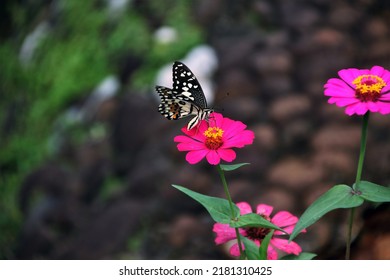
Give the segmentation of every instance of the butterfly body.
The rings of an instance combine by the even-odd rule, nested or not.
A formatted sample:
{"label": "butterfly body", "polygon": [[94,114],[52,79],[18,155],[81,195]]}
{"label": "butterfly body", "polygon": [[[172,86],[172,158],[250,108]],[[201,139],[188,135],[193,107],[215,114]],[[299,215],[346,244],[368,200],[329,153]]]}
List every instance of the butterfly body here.
{"label": "butterfly body", "polygon": [[198,81],[195,76],[187,66],[180,62],[175,62],[173,66],[173,89],[161,86],[156,86],[156,90],[161,99],[161,102],[158,109],[163,116],[170,120],[177,120],[189,116],[194,116],[189,122],[186,129],[190,130],[198,125],[201,120],[208,120],[209,115],[213,112],[213,109],[207,108],[207,103],[202,89]]}

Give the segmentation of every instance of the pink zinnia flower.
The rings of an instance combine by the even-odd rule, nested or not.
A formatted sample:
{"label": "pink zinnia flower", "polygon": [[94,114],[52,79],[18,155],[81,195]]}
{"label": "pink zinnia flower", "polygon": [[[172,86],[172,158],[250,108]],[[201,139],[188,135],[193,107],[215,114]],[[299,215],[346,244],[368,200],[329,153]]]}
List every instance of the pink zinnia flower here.
{"label": "pink zinnia flower", "polygon": [[[264,204],[257,205],[256,213],[284,230],[289,234],[291,234],[295,226],[298,221],[297,217],[286,211],[281,211],[277,213],[271,218],[270,216],[274,207]],[[286,234],[280,231],[275,231],[271,239],[268,247],[267,256],[269,260],[274,260],[278,259],[278,254],[275,248],[290,254],[300,255],[302,249],[298,244],[292,241],[290,243],[287,239],[279,238]],[[236,236],[234,228],[232,228],[227,224],[215,223],[213,229],[216,234],[215,243],[218,245],[225,243],[232,240],[236,240]],[[271,230],[270,228],[253,227],[239,228],[240,234],[248,238],[259,246],[264,238]],[[241,215],[252,213],[252,208],[247,202],[241,202],[236,204],[240,210]],[[237,257],[240,255],[237,241],[230,247],[230,254]],[[306,230],[301,231],[306,233]]]}
{"label": "pink zinnia flower", "polygon": [[383,114],[390,114],[390,72],[382,67],[378,66],[374,66],[370,70],[366,69],[358,69],[352,68],[340,70],[338,74],[341,79],[337,78],[333,78],[328,80],[324,87],[326,96],[330,96],[328,103],[335,104],[340,107],[346,107],[345,112],[349,115],[357,114],[360,115],[364,115],[367,111],[376,112]]}
{"label": "pink zinnia flower", "polygon": [[246,125],[239,121],[234,121],[228,118],[224,118],[220,113],[211,113],[208,121],[203,120],[199,125],[191,130],[187,130],[187,127],[182,128],[182,132],[186,135],[175,136],[174,141],[178,143],[177,147],[179,151],[187,151],[186,160],[191,164],[195,164],[202,160],[205,157],[210,164],[215,165],[219,164],[221,159],[227,162],[233,161],[236,157],[236,152],[231,148],[241,148],[248,144],[252,144],[254,138],[254,134],[251,130],[246,130]]}

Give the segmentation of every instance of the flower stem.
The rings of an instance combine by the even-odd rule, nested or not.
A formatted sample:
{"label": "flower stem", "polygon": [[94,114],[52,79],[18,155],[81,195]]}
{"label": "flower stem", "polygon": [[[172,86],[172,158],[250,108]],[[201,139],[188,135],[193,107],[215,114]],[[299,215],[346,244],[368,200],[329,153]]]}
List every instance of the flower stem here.
{"label": "flower stem", "polygon": [[[217,165],[218,172],[219,174],[224,188],[225,194],[229,202],[229,204],[231,212],[231,219],[235,219],[235,212],[233,206],[233,202],[231,198],[226,179],[223,171],[220,165]],[[239,249],[241,259],[243,256],[243,250],[241,242],[241,240],[238,228],[235,228],[235,231]]]}
{"label": "flower stem", "polygon": [[[358,164],[355,182],[353,189],[357,187],[360,182],[362,173],[364,159],[365,155],[366,145],[367,135],[367,131],[369,116],[369,112],[367,112],[363,117],[361,135],[360,151]],[[345,259],[348,260],[350,259],[350,253],[352,234],[353,222],[354,218],[355,208],[351,208],[350,211],[348,230],[347,234],[346,249]]]}
{"label": "flower stem", "polygon": [[369,112],[368,112],[363,116],[362,129],[361,135],[360,152],[359,159],[356,177],[355,184],[354,188],[358,186],[356,185],[360,182],[361,178],[362,171],[365,154],[366,146],[367,131],[369,115]]}

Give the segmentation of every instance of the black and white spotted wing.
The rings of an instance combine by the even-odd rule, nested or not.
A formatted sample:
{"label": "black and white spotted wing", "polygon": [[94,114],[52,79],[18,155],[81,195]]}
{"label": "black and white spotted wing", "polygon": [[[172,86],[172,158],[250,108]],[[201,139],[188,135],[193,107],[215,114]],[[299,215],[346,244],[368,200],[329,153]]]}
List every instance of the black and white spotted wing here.
{"label": "black and white spotted wing", "polygon": [[200,85],[193,73],[189,69],[187,66],[180,62],[175,62],[173,66],[173,89],[160,86],[156,86],[156,90],[161,99],[161,103],[158,109],[163,116],[170,120],[175,120],[183,118],[187,116],[194,115],[187,125],[187,129],[190,130],[196,126],[201,120],[207,120],[209,116],[214,110],[207,108],[207,103],[204,94]]}
{"label": "black and white spotted wing", "polygon": [[173,90],[187,97],[192,102],[196,105],[201,108],[207,108],[207,104],[206,99],[201,86],[195,76],[187,66],[180,62],[175,62],[173,66]]}

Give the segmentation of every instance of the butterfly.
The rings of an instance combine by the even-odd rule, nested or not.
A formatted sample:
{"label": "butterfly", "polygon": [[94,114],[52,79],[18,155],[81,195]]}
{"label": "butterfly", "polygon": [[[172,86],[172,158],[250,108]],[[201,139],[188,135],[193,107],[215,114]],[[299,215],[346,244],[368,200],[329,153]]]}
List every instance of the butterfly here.
{"label": "butterfly", "polygon": [[173,89],[161,86],[156,86],[156,90],[161,99],[161,103],[159,104],[158,111],[165,117],[170,120],[177,120],[185,117],[194,115],[187,125],[187,129],[190,130],[197,126],[201,120],[208,120],[209,116],[214,110],[207,107],[206,99],[201,86],[195,76],[187,66],[181,62],[175,61],[172,69],[173,73]]}

